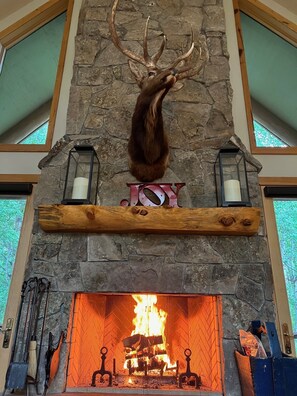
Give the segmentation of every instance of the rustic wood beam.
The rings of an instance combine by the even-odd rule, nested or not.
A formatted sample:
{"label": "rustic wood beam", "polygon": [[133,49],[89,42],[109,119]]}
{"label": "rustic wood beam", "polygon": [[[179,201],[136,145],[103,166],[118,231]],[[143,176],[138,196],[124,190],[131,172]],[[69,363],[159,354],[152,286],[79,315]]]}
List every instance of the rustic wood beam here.
{"label": "rustic wood beam", "polygon": [[185,208],[134,206],[130,207],[123,207],[84,205],[57,205],[43,205],[39,206],[39,224],[44,231],[51,232],[76,232],[99,233],[144,233],[167,234],[188,234],[211,235],[243,235],[250,236],[258,232],[260,220],[260,209],[248,207],[217,208]]}

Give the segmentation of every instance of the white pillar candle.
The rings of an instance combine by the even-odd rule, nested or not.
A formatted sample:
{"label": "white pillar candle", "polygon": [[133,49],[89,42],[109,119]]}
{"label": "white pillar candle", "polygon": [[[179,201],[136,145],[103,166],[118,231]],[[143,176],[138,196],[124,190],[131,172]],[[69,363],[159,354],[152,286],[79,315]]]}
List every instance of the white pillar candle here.
{"label": "white pillar candle", "polygon": [[80,177],[76,177],[74,180],[72,194],[72,199],[85,199],[87,198],[88,190],[88,178]]}
{"label": "white pillar candle", "polygon": [[241,195],[240,188],[240,184],[238,180],[234,180],[232,179],[224,182],[224,186],[225,198],[226,201],[241,201]]}

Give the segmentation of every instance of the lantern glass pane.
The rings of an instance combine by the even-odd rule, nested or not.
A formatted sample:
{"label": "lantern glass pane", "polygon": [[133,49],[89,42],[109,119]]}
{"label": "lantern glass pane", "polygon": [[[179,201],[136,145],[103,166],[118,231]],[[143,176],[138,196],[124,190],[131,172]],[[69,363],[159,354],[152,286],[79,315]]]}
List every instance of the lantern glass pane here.
{"label": "lantern glass pane", "polygon": [[244,158],[243,156],[238,164],[239,177],[241,192],[242,201],[245,202],[249,202],[250,198],[249,199],[248,184],[247,180],[246,167]]}
{"label": "lantern glass pane", "polygon": [[91,203],[95,204],[97,200],[97,192],[98,186],[99,170],[100,166],[99,165],[99,161],[96,155],[93,155],[92,160],[93,161],[92,164],[91,180],[91,186],[90,199]]}
{"label": "lantern glass pane", "polygon": [[69,155],[69,160],[67,172],[67,177],[65,191],[64,196],[64,200],[89,200],[89,189],[91,166],[91,159],[93,154],[91,150],[81,150],[74,148]]}
{"label": "lantern glass pane", "polygon": [[73,183],[72,195],[71,198],[74,199],[89,200],[89,187],[90,179],[91,165],[92,151],[77,151],[73,156],[75,159],[76,166],[75,169],[75,173]]}
{"label": "lantern glass pane", "polygon": [[220,206],[222,205],[222,196],[221,179],[222,181],[220,170],[220,164],[219,157],[218,155],[215,165],[215,180],[216,184],[217,200],[217,205]]}

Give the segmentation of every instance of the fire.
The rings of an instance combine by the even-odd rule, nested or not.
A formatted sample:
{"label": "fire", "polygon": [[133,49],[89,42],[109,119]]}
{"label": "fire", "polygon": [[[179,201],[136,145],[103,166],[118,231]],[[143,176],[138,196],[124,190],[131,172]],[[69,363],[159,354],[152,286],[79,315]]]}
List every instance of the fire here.
{"label": "fire", "polygon": [[157,295],[131,295],[137,304],[134,310],[136,316],[133,321],[135,328],[130,335],[141,334],[147,336],[157,336],[162,335],[164,342],[163,344],[165,348],[165,328],[167,313],[161,309],[160,310],[156,307],[157,299]]}
{"label": "fire", "polygon": [[132,296],[136,303],[134,310],[135,314],[133,321],[134,329],[129,337],[123,341],[126,348],[126,355],[125,368],[134,369],[131,371],[143,371],[146,373],[152,370],[161,370],[162,372],[167,368],[172,366],[169,357],[166,352],[166,340],[165,331],[167,314],[164,310],[160,309],[156,306],[157,302],[157,295],[146,295],[136,294]]}

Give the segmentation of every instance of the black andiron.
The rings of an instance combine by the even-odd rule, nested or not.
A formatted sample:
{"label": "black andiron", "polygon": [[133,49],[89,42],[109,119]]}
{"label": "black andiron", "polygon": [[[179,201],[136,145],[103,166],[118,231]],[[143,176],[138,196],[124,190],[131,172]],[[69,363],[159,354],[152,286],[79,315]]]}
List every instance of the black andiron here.
{"label": "black andiron", "polygon": [[191,372],[190,365],[190,361],[191,361],[190,357],[192,353],[192,351],[188,348],[186,349],[185,349],[184,353],[186,357],[187,366],[186,367],[186,372],[180,374],[178,380],[178,384],[179,388],[182,388],[182,383],[184,379],[185,379],[189,380],[191,376],[192,377],[195,379],[195,388],[198,389],[201,385],[201,377],[199,376],[195,373]]}
{"label": "black andiron", "polygon": [[100,351],[101,355],[101,366],[100,370],[97,370],[93,373],[92,378],[91,386],[94,387],[96,386],[96,378],[99,373],[100,375],[100,382],[103,382],[103,377],[105,374],[109,376],[109,382],[108,386],[111,387],[112,385],[112,374],[110,371],[106,371],[105,368],[105,363],[106,357],[108,350],[107,348],[103,346]]}

